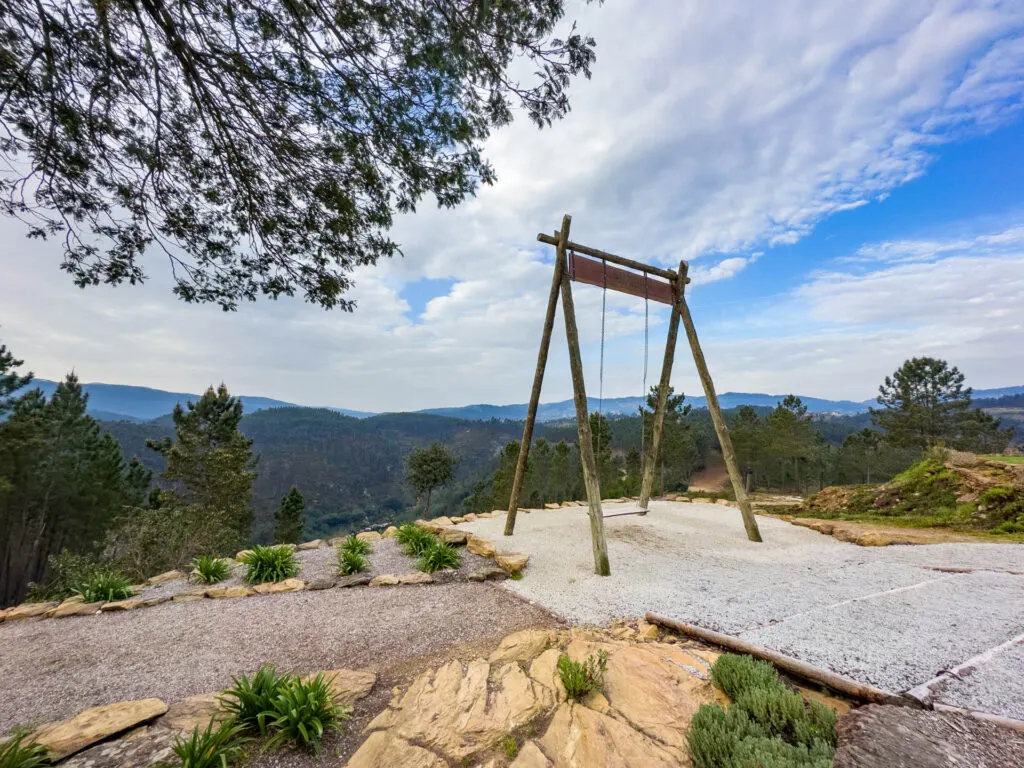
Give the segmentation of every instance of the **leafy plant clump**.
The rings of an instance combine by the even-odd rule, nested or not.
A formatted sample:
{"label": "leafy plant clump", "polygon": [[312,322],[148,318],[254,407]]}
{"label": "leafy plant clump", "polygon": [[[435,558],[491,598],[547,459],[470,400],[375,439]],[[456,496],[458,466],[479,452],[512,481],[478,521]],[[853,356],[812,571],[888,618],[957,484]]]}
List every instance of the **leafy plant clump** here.
{"label": "leafy plant clump", "polygon": [[712,667],[712,679],[734,702],[727,711],[718,705],[702,705],[692,720],[688,740],[691,757],[696,768],[831,768],[836,739],[836,713],[818,702],[805,703],[802,696],[785,685],[772,665],[745,655],[723,654]]}
{"label": "leafy plant clump", "polygon": [[180,761],[182,768],[224,768],[243,755],[243,745],[252,740],[242,736],[245,729],[241,724],[229,720],[222,723],[217,728],[212,718],[205,730],[201,732],[197,726],[188,738],[179,737],[173,747],[173,751]]}
{"label": "leafy plant clump", "polygon": [[502,739],[501,748],[504,753],[509,759],[513,759],[518,755],[519,747],[516,738],[510,735]]}
{"label": "leafy plant clump", "polygon": [[578,700],[591,691],[600,691],[603,679],[603,675],[607,668],[607,652],[601,649],[596,660],[591,654],[584,662],[578,662],[571,660],[567,653],[562,653],[557,660],[557,667],[561,681],[566,691],[568,698]]}
{"label": "leafy plant clump", "polygon": [[224,711],[230,716],[232,721],[247,731],[257,730],[265,734],[266,713],[272,710],[274,699],[293,678],[288,675],[278,675],[274,666],[266,665],[257,670],[251,679],[245,675],[232,678],[233,685],[218,698]]}
{"label": "leafy plant clump", "polygon": [[108,602],[124,600],[133,596],[135,592],[130,581],[120,574],[110,571],[99,571],[94,573],[84,581],[73,588],[73,592],[82,596],[86,602]]}
{"label": "leafy plant clump", "polygon": [[49,764],[47,749],[43,746],[33,743],[24,743],[28,737],[24,734],[20,734],[0,743],[0,768],[37,768]]}
{"label": "leafy plant clump", "polygon": [[270,546],[256,545],[241,557],[241,562],[247,566],[245,581],[250,584],[256,584],[281,581],[295,576],[298,572],[298,564],[291,550],[285,546]]}
{"label": "leafy plant clump", "polygon": [[215,557],[208,555],[202,555],[193,562],[193,567],[196,572],[196,577],[199,582],[207,584],[214,584],[224,580],[230,575],[230,568],[228,564],[224,559]]}
{"label": "leafy plant clump", "polygon": [[292,678],[283,683],[272,700],[270,709],[263,713],[266,730],[272,735],[265,745],[266,751],[287,743],[293,743],[301,747],[311,747],[318,756],[322,750],[322,737],[327,730],[342,731],[342,723],[351,715],[349,710],[333,703],[330,687],[321,674],[308,681]]}
{"label": "leafy plant clump", "polygon": [[104,568],[93,557],[72,553],[65,548],[60,554],[50,556],[48,560],[50,576],[46,583],[29,583],[26,600],[30,602],[42,602],[62,600],[75,594],[74,588],[90,579]]}
{"label": "leafy plant clump", "polygon": [[351,535],[344,540],[340,547],[343,550],[353,552],[362,555],[366,555],[372,553],[372,546],[369,542],[358,539],[355,535]]}
{"label": "leafy plant clump", "polygon": [[432,573],[447,568],[458,569],[462,563],[461,556],[457,549],[451,545],[440,541],[433,536],[431,541],[422,552],[416,564],[419,570],[428,573]]}
{"label": "leafy plant clump", "polygon": [[349,576],[364,571],[369,567],[369,563],[363,554],[357,551],[349,550],[343,547],[338,549],[338,569],[341,576]]}
{"label": "leafy plant clump", "polygon": [[413,524],[408,523],[399,527],[395,537],[398,544],[402,547],[406,554],[412,557],[420,557],[426,549],[438,540],[436,536]]}

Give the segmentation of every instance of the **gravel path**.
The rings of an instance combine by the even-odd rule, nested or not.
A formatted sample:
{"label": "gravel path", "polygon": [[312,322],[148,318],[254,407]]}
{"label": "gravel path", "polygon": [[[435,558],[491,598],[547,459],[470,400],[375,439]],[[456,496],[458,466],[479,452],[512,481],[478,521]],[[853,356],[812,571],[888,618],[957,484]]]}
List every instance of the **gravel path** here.
{"label": "gravel path", "polygon": [[0,631],[0,735],[19,723],[68,717],[85,708],[111,702],[156,696],[169,703],[191,695],[224,689],[234,675],[253,672],[265,662],[299,673],[343,667],[369,667],[386,677],[400,677],[426,656],[456,652],[467,644],[498,643],[505,634],[530,626],[557,624],[554,616],[492,584],[451,583],[438,585],[385,588],[334,589],[227,600],[207,600],[162,604],[148,609],[84,617],[2,623]]}
{"label": "gravel path", "polygon": [[[605,520],[612,576],[595,577],[585,508],[533,512],[519,517],[514,538],[503,538],[504,516],[459,525],[494,541],[500,551],[518,551],[531,555],[524,580],[504,582],[506,587],[573,621],[598,623],[651,611],[732,634],[893,691],[907,690],[1024,632],[1024,545],[957,543],[915,546],[859,547],[777,519],[758,517],[764,543],[756,545],[745,538],[738,510],[710,504],[653,502],[649,516],[612,518]],[[1024,680],[1024,649],[1018,646],[1000,653],[959,684],[943,689],[942,701],[1024,719],[1024,697],[999,681],[1005,675]],[[627,505],[606,504],[606,513]],[[974,569],[969,573],[949,573],[949,569]]]}

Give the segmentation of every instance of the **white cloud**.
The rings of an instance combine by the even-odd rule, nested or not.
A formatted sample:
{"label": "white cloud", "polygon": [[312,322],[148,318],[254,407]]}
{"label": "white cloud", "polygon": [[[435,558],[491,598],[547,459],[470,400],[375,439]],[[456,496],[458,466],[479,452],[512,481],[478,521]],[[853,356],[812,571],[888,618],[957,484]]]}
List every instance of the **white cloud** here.
{"label": "white cloud", "polygon": [[[486,147],[500,181],[456,210],[433,210],[426,204],[395,227],[406,257],[357,274],[356,314],[326,313],[296,301],[262,302],[232,315],[178,303],[169,296],[163,262],[153,257],[150,284],[142,288],[76,290],[58,269],[59,247],[25,240],[13,222],[0,222],[0,334],[39,374],[54,378],[74,366],[85,379],[193,390],[223,379],[235,390],[303,402],[379,410],[524,400],[529,389],[550,278],[550,248],[536,243],[535,234],[558,226],[563,212],[573,212],[573,239],[668,266],[690,258],[694,284],[744,277],[744,270],[767,245],[796,241],[827,215],[885,197],[888,190],[924,172],[931,156],[950,135],[995,126],[1013,117],[1020,106],[1024,8],[1019,3],[913,0],[787,0],[771,4],[636,0],[578,8],[579,27],[598,38],[598,58],[592,81],[573,84],[573,113],[550,129],[538,131],[523,118],[493,136]],[[722,361],[721,389],[759,389],[774,381],[812,380],[827,369],[794,339],[758,344],[727,337],[716,339],[716,349],[735,349],[739,360],[774,358],[766,369]],[[608,359],[605,394],[633,394],[639,389],[644,318],[643,301],[610,293],[606,329]],[[855,324],[870,302],[863,291],[884,287],[878,276],[873,284],[823,278],[800,299],[827,315],[830,300]],[[583,287],[575,294],[590,389],[596,394],[601,291]],[[403,283],[423,277],[455,279],[450,294],[431,300],[419,322],[412,322],[399,295]],[[886,244],[857,255],[863,259],[928,263],[934,244]],[[571,396],[561,335],[554,339],[545,400]],[[650,317],[653,350],[664,333],[665,311],[657,307]],[[990,294],[976,281],[967,290]]]}

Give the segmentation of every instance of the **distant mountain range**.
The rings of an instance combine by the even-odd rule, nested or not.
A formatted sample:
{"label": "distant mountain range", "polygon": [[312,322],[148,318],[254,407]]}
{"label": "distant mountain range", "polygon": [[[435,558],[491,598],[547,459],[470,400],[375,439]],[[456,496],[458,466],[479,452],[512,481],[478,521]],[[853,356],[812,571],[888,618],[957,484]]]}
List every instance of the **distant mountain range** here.
{"label": "distant mountain range", "polygon": [[[106,420],[148,421],[170,413],[176,404],[200,398],[197,394],[171,392],[144,387],[85,382],[82,387],[89,396],[89,412],[96,418]],[[448,408],[425,409],[416,412],[476,421],[496,419],[519,420],[525,419],[527,408],[525,404],[499,405],[482,404]],[[801,396],[803,402],[812,413],[854,414],[864,412],[876,402],[872,399],[863,401],[833,400]],[[727,393],[719,394],[720,405],[725,409],[745,405],[774,407],[786,396],[757,393]],[[538,410],[538,421],[550,421],[573,419],[576,413],[572,399],[553,403],[542,403]],[[639,397],[605,398],[600,405],[603,413],[610,415],[635,414],[643,399]],[[247,413],[281,407],[297,407],[294,403],[269,398],[241,395]],[[974,399],[987,399],[1024,394],[1024,386],[974,390]],[[369,412],[338,408],[329,409],[352,417],[363,418],[375,415]],[[38,379],[33,382],[49,397],[56,386],[55,382]],[[686,402],[695,408],[706,408],[706,398],[702,397],[687,397]],[[597,398],[588,398],[589,410],[597,410],[599,404]]]}

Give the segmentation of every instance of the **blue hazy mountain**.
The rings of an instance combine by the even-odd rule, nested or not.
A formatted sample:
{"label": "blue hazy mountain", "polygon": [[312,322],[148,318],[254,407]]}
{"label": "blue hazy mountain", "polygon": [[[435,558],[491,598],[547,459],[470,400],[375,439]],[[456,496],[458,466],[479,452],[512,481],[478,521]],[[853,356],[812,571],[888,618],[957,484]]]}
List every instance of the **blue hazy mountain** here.
{"label": "blue hazy mountain", "polygon": [[[148,421],[170,413],[176,404],[199,399],[199,394],[172,392],[145,387],[97,383],[83,383],[83,388],[89,396],[89,412],[96,418],[104,420]],[[498,420],[521,420],[526,417],[527,403],[508,405],[477,404],[458,407],[425,409],[416,413],[454,417],[473,421]],[[854,414],[865,412],[876,401],[831,400],[801,395],[802,402],[814,413]],[[786,395],[729,392],[718,395],[722,408],[731,408],[745,405],[775,407]],[[576,415],[572,399],[551,403],[542,403],[538,410],[538,421],[572,420]],[[639,397],[604,398],[599,408],[607,415],[635,414],[643,398]],[[270,398],[241,395],[246,413],[281,407],[297,407],[292,403]],[[1008,395],[1024,394],[1024,385],[974,391],[974,399],[998,398]],[[370,412],[331,407],[333,411],[359,418],[376,415]],[[39,379],[33,382],[49,397],[56,386],[55,382]],[[706,399],[702,396],[688,397],[685,401],[694,408],[706,408]],[[588,398],[588,409],[595,412],[599,406],[598,398]]]}

